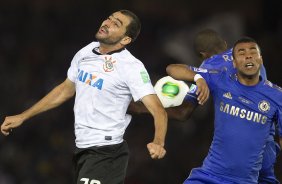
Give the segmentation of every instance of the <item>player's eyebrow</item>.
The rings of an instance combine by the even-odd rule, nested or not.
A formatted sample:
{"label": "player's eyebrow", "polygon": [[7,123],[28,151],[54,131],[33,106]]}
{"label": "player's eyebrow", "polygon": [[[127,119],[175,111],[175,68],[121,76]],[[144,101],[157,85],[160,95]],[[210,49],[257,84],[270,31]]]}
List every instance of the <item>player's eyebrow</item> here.
{"label": "player's eyebrow", "polygon": [[240,48],[236,51],[239,52],[247,50],[244,48]]}
{"label": "player's eyebrow", "polygon": [[248,49],[251,50],[257,50],[257,47],[253,46],[249,48],[240,48],[239,47],[238,52],[245,51]]}
{"label": "player's eyebrow", "polygon": [[252,50],[257,50],[257,47],[253,46],[248,49]]}
{"label": "player's eyebrow", "polygon": [[123,22],[118,18],[114,17],[113,13],[111,16],[112,17],[119,22],[120,22],[121,25],[123,25]]}

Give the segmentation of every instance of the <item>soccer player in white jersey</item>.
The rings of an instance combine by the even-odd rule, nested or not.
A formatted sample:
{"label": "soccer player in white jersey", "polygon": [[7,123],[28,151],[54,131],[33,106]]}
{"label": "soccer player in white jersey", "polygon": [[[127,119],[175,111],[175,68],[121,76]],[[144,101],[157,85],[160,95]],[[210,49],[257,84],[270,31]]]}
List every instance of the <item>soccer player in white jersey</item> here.
{"label": "soccer player in white jersey", "polygon": [[129,104],[132,98],[136,101],[142,101],[154,118],[155,131],[154,138],[151,143],[147,144],[148,150],[152,159],[162,159],[166,153],[164,147],[167,128],[167,114],[160,102],[155,93],[148,74],[143,64],[128,51],[125,47],[136,39],[140,31],[141,25],[137,16],[129,10],[120,10],[112,14],[104,21],[96,34],[96,38],[98,42],[93,42],[83,48],[77,52],[72,61],[67,73],[67,79],[59,85],[54,88],[51,92],[30,108],[20,114],[6,117],[0,129],[4,135],[9,135],[12,129],[17,127],[27,120],[36,115],[43,112],[54,108],[58,106],[75,95],[75,106],[74,104],[76,146],[74,162],[75,170],[75,182],[78,184],[120,184],[124,182],[129,155],[127,144],[123,139],[124,133],[132,117],[126,113]]}
{"label": "soccer player in white jersey", "polygon": [[[168,74],[176,79],[189,81],[204,82],[203,79],[207,82],[213,97],[215,111],[214,130],[214,137],[208,154],[201,167],[192,170],[190,175],[184,183],[187,184],[199,184],[212,183],[225,184],[229,183],[244,184],[254,184],[258,183],[259,173],[263,163],[263,156],[273,123],[277,123],[279,127],[279,136],[282,137],[281,126],[282,128],[282,89],[269,81],[261,77],[259,72],[263,62],[259,47],[255,40],[247,37],[241,39],[236,42],[233,48],[233,66],[237,69],[236,73],[231,73],[225,70],[202,70],[194,69],[195,72],[185,65],[168,65],[167,70]],[[271,182],[265,181],[263,183],[280,183],[277,181]],[[282,140],[280,137],[280,144]]]}

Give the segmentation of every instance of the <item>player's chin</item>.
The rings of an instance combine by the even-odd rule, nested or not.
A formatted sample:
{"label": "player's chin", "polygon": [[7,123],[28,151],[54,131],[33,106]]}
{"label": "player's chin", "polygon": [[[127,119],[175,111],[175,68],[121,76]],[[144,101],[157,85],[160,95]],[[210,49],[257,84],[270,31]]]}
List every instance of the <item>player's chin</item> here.
{"label": "player's chin", "polygon": [[251,68],[246,68],[242,71],[243,75],[245,75],[247,77],[254,77],[258,75],[259,75],[259,68],[257,67],[253,67]]}

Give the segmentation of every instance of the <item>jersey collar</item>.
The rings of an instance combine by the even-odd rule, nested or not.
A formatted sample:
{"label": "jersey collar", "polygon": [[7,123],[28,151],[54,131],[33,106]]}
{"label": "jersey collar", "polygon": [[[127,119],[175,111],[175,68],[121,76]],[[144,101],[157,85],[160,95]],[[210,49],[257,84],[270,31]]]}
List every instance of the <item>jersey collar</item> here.
{"label": "jersey collar", "polygon": [[255,85],[252,86],[248,86],[241,84],[239,80],[238,79],[237,74],[231,74],[230,77],[234,80],[236,81],[236,85],[242,87],[240,88],[252,89],[256,88],[262,85],[263,85],[265,80],[260,76],[259,77],[259,82]]}
{"label": "jersey collar", "polygon": [[105,54],[101,54],[99,51],[99,47],[95,47],[95,49],[94,47],[92,51],[94,54],[101,55],[111,55],[115,53],[118,53],[126,49],[124,48],[123,48],[116,50],[110,52]]}

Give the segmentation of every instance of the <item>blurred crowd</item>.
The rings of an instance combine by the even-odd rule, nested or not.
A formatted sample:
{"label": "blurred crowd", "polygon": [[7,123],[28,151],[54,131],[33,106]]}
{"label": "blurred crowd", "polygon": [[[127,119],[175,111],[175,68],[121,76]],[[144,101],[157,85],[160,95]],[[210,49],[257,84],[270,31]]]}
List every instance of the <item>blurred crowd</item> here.
{"label": "blurred crowd", "polygon": [[[146,65],[153,84],[161,77],[166,76],[165,69],[168,64],[175,63],[185,63],[190,65],[199,66],[199,61],[193,51],[193,36],[200,30],[204,28],[212,28],[218,31],[227,41],[230,47],[236,39],[243,35],[247,35],[256,39],[261,47],[265,66],[267,71],[268,79],[282,87],[282,77],[280,72],[282,53],[282,3],[278,0],[215,1],[197,0],[154,0],[150,1],[138,0],[95,0],[55,0],[10,0],[0,2],[0,77],[2,81],[1,85],[0,106],[1,124],[6,115],[16,114],[28,108],[66,78],[71,59],[78,50],[85,45],[95,40],[94,36],[102,20],[114,11],[121,9],[130,9],[140,17],[142,24],[141,34],[136,41],[128,49]],[[0,135],[0,184],[68,184],[73,182],[72,155],[74,147],[73,118],[73,99],[62,106],[33,118],[26,123],[21,128],[13,130],[11,136],[5,137]],[[151,160],[145,145],[153,138],[153,121],[151,115],[134,115],[125,135],[131,153],[127,175],[126,184],[171,184],[183,182],[192,168],[200,166],[208,150],[211,141],[213,129],[213,109],[210,102],[206,105],[197,108],[191,119],[181,122],[169,120],[169,124],[166,144],[167,154],[163,160]],[[276,166],[276,172],[278,179],[282,182],[282,159],[279,155]]]}

